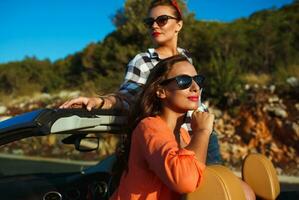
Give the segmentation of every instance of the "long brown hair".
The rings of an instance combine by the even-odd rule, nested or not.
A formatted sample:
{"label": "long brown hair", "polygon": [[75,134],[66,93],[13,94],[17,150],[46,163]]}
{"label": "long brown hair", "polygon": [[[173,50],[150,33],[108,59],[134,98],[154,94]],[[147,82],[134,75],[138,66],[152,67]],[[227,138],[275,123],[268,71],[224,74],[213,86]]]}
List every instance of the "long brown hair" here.
{"label": "long brown hair", "polygon": [[132,133],[135,128],[141,120],[147,117],[155,116],[160,114],[162,110],[162,105],[161,101],[157,96],[156,92],[159,87],[161,82],[167,79],[167,75],[174,65],[176,63],[180,62],[185,61],[189,62],[185,56],[181,55],[177,55],[161,60],[152,70],[134,106],[129,115],[128,122],[128,127],[126,131],[126,136],[124,140],[120,145],[116,154],[117,160],[113,167],[114,175],[112,178],[112,187],[117,187],[123,172],[124,171],[128,172],[128,165],[129,157],[131,142]]}
{"label": "long brown hair", "polygon": [[161,100],[157,96],[156,92],[160,86],[161,82],[167,79],[167,75],[172,68],[174,64],[180,62],[185,61],[189,62],[185,56],[181,55],[177,55],[161,60],[152,70],[135,105],[130,116],[130,121],[134,123],[131,124],[131,129],[132,131],[141,120],[147,117],[159,115],[162,110]]}
{"label": "long brown hair", "polygon": [[145,84],[141,93],[139,96],[137,101],[129,116],[129,126],[127,134],[126,152],[127,156],[127,162],[129,156],[131,137],[132,132],[141,120],[147,117],[152,117],[160,114],[162,110],[162,104],[161,100],[157,96],[156,92],[160,86],[161,82],[167,79],[167,75],[174,65],[176,63],[180,62],[185,61],[189,62],[185,56],[181,55],[177,55],[161,60],[152,70]]}

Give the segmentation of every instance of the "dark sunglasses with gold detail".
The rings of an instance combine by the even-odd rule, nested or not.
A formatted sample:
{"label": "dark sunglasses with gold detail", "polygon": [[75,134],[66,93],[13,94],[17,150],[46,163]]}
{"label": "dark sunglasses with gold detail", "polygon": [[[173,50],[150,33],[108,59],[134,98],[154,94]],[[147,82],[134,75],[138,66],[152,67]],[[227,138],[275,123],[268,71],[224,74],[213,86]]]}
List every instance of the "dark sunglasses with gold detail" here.
{"label": "dark sunglasses with gold detail", "polygon": [[167,23],[169,19],[173,19],[178,20],[177,18],[172,16],[166,15],[160,15],[162,16],[158,16],[156,19],[149,17],[151,18],[148,18],[144,19],[144,24],[149,28],[151,28],[155,22],[156,22],[159,27],[162,27],[167,24]]}
{"label": "dark sunglasses with gold detail", "polygon": [[203,88],[203,84],[205,79],[205,77],[201,75],[196,75],[192,77],[188,75],[180,75],[163,81],[159,84],[162,85],[166,85],[175,80],[178,87],[178,88],[182,90],[185,89],[189,88],[192,84],[192,80],[194,80],[199,87],[202,88]]}

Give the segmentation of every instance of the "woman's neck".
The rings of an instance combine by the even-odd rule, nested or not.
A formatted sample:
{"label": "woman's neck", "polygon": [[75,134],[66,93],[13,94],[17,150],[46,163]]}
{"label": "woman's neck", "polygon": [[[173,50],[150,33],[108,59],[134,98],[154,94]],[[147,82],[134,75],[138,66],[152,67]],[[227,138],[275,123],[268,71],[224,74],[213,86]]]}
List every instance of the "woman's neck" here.
{"label": "woman's neck", "polygon": [[160,116],[167,124],[170,129],[175,133],[179,132],[182,125],[184,121],[185,115],[185,113],[178,113],[171,111],[167,110],[164,109],[160,115]]}
{"label": "woman's neck", "polygon": [[176,42],[175,44],[168,45],[164,45],[158,46],[155,50],[158,54],[161,59],[167,58],[178,54],[177,46]]}

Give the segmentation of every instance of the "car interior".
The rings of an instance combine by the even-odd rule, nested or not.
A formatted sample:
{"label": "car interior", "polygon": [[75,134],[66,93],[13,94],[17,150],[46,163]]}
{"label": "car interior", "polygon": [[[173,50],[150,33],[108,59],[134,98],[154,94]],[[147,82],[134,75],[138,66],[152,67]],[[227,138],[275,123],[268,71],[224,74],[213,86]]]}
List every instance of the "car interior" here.
{"label": "car interior", "polygon": [[[99,110],[87,111],[83,109],[40,109],[11,118],[0,123],[0,146],[20,139],[30,137],[37,137],[54,134],[69,134],[69,136],[63,139],[61,143],[68,144],[73,144],[78,151],[91,151],[98,148],[98,137],[89,137],[87,133],[91,132],[97,134],[107,133],[120,134],[127,119],[121,111],[105,110]],[[38,173],[21,175],[7,176],[0,175],[0,185],[1,199],[18,200],[33,200],[37,199],[50,200],[85,200],[97,200],[108,199],[114,190],[115,186],[112,167],[116,160],[116,156],[112,155],[96,164],[74,172],[54,173]],[[204,180],[195,192],[184,195],[185,200],[207,199],[212,200],[216,199],[235,200],[241,200],[245,198],[239,179],[241,178],[249,184],[258,198],[271,200],[276,199],[280,192],[280,187],[277,175],[274,167],[271,162],[264,156],[260,154],[250,154],[244,159],[242,168],[241,177],[239,177],[226,167],[219,165],[215,165],[207,166],[204,172]]]}

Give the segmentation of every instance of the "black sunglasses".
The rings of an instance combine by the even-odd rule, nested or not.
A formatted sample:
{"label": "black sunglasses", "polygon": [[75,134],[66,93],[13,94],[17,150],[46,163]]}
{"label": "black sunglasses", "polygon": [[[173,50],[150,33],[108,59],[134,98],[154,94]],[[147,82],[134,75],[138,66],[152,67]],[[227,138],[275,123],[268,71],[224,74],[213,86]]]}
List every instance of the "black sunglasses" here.
{"label": "black sunglasses", "polygon": [[167,24],[167,23],[169,19],[173,19],[177,20],[177,18],[172,16],[164,15],[160,15],[162,16],[158,16],[156,19],[152,18],[148,18],[144,19],[144,24],[149,28],[151,28],[153,25],[155,21],[157,23],[159,27],[161,27]]}
{"label": "black sunglasses", "polygon": [[165,85],[173,81],[174,80],[176,81],[177,85],[180,89],[186,89],[190,87],[192,83],[192,80],[194,80],[199,87],[202,88],[203,88],[203,83],[205,79],[205,77],[201,75],[196,75],[192,77],[188,75],[180,75],[163,81],[159,84],[161,85]]}

